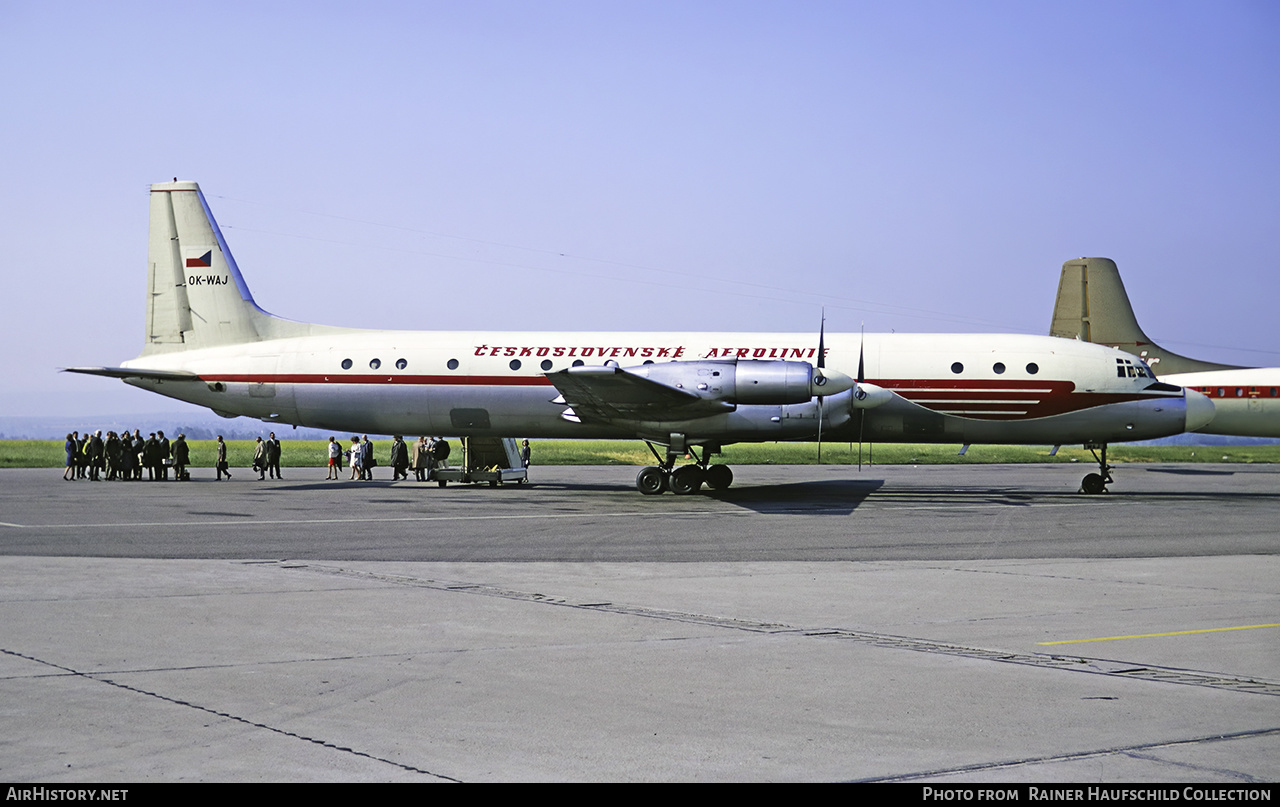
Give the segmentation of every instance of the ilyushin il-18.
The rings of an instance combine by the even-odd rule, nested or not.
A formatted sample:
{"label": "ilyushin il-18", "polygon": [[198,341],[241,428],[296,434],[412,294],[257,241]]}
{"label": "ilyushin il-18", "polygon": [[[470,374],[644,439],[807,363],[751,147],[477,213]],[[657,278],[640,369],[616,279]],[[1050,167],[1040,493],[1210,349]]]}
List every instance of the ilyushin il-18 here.
{"label": "ilyushin il-18", "polygon": [[128,384],[210,409],[219,414],[351,433],[442,434],[464,437],[619,438],[643,440],[654,453],[655,464],[638,471],[637,488],[647,494],[727,488],[734,477],[728,466],[711,462],[728,443],[775,441],[914,442],[973,444],[1081,444],[1102,452],[1098,472],[1085,477],[1082,490],[1101,493],[1110,480],[1106,444],[1166,436],[1201,427],[1213,419],[1214,407],[1204,395],[1158,381],[1143,360],[1110,347],[1047,336],[994,334],[796,334],[789,333],[408,331],[358,329],[289,321],[257,306],[197,183],[177,180],[151,186],[149,269],[145,338],[141,356],[110,367],[74,367],[67,370],[123,379]]}

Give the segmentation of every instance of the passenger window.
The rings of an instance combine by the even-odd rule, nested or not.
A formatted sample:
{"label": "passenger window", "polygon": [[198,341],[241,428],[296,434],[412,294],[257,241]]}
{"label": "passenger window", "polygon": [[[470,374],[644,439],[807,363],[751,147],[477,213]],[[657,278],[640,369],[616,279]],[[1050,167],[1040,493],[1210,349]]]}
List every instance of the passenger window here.
{"label": "passenger window", "polygon": [[369,363],[369,367],[375,370],[379,369],[381,365],[380,359],[374,358]]}
{"label": "passenger window", "polygon": [[516,371],[520,369],[521,363],[519,359],[513,359],[509,364],[509,366],[512,371]]}
{"label": "passenger window", "polygon": [[456,359],[450,359],[446,365],[449,370],[454,370],[458,369],[459,365],[459,361]]}
{"label": "passenger window", "polygon": [[342,369],[347,370],[351,369],[353,365],[353,361],[348,358],[342,359],[341,365]]}
{"label": "passenger window", "polygon": [[963,364],[960,362],[954,362],[951,366],[951,371],[955,374],[959,374],[963,372],[964,368]]}
{"label": "passenger window", "polygon": [[401,358],[397,360],[395,365],[397,369],[402,370],[407,369],[407,359]]}
{"label": "passenger window", "polygon": [[548,359],[545,359],[541,362],[540,366],[543,371],[550,371],[553,365],[552,361]]}
{"label": "passenger window", "polygon": [[1033,362],[1027,364],[1026,369],[1027,373],[1031,375],[1037,374],[1039,369],[1037,364]]}
{"label": "passenger window", "polygon": [[584,366],[585,362],[580,359],[573,361],[572,366],[577,367]]}
{"label": "passenger window", "polygon": [[1000,362],[996,362],[993,366],[993,371],[997,374],[1003,374],[1006,368],[1004,364]]}

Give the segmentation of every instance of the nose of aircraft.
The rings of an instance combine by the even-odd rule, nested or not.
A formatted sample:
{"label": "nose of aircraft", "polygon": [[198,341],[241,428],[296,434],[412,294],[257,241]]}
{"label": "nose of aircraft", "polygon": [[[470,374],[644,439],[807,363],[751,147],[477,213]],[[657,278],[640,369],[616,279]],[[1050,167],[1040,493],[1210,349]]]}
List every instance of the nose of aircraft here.
{"label": "nose of aircraft", "polygon": [[1207,426],[1214,418],[1216,410],[1212,400],[1198,391],[1188,388],[1184,388],[1186,405],[1185,420],[1185,431],[1192,432]]}

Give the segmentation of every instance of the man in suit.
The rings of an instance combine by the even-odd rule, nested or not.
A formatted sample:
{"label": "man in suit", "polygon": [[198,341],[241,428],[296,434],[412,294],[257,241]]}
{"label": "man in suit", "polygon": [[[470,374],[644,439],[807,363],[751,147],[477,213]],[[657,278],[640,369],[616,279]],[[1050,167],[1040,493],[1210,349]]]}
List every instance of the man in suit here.
{"label": "man in suit", "polygon": [[282,447],[280,442],[276,437],[273,431],[271,432],[267,441],[267,465],[269,476],[278,479],[282,478],[280,471],[280,463]]}
{"label": "man in suit", "polygon": [[217,451],[216,467],[217,469],[217,481],[221,481],[224,473],[229,481],[231,477],[227,460],[227,446],[223,439],[222,435],[218,435],[216,447]]}
{"label": "man in suit", "polygon": [[157,442],[159,446],[159,452],[157,465],[157,469],[160,479],[167,481],[169,477],[167,460],[171,459],[171,450],[170,441],[165,437],[164,432],[157,430]]}

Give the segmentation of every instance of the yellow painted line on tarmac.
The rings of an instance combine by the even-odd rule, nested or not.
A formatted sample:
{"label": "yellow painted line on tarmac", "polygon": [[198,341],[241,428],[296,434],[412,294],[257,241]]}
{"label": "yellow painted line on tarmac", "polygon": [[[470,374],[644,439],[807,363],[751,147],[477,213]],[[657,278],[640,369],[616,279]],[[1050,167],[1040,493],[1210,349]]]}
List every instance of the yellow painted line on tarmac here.
{"label": "yellow painted line on tarmac", "polygon": [[1036,643],[1040,645],[1055,645],[1109,641],[1129,639],[1164,637],[1215,632],[1245,630],[1264,628],[1275,628],[1280,627],[1280,623],[1205,629],[1189,630],[1158,633],[1094,638],[1073,640],[1067,640]]}

